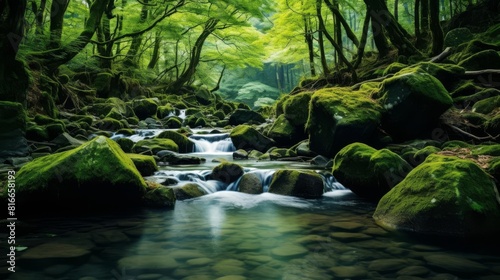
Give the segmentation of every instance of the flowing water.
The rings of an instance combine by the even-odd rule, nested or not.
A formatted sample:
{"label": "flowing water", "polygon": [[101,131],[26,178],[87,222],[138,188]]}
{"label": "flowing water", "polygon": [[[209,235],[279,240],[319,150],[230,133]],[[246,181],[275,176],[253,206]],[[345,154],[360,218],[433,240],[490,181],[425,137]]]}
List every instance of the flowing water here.
{"label": "flowing water", "polygon": [[[309,200],[266,193],[251,195],[237,192],[237,182],[229,185],[205,179],[216,164],[213,159],[230,159],[232,153],[209,148],[194,154],[208,159],[204,165],[165,167],[147,180],[161,180],[173,178],[181,183],[197,181],[209,194],[198,198],[176,202],[174,210],[146,210],[73,217],[32,218],[21,222],[17,232],[17,254],[16,273],[8,273],[4,255],[2,257],[0,279],[119,279],[201,280],[208,279],[400,279],[500,279],[500,257],[497,246],[480,246],[437,240],[417,240],[387,232],[376,225],[371,217],[376,205],[358,198],[317,167],[298,162],[238,161],[249,172],[259,174],[266,185],[277,168],[318,170],[328,187],[322,199]],[[205,140],[215,146],[221,141],[228,141],[223,137],[213,142],[197,135],[195,141]]]}

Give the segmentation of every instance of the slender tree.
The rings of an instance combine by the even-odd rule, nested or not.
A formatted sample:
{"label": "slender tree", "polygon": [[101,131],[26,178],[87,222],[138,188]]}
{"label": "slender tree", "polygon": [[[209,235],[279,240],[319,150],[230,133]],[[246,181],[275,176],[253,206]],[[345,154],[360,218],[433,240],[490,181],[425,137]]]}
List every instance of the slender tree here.
{"label": "slender tree", "polygon": [[430,19],[429,24],[432,36],[432,55],[438,55],[442,51],[444,43],[444,37],[440,22],[440,5],[439,1],[430,1],[429,7],[429,11]]}

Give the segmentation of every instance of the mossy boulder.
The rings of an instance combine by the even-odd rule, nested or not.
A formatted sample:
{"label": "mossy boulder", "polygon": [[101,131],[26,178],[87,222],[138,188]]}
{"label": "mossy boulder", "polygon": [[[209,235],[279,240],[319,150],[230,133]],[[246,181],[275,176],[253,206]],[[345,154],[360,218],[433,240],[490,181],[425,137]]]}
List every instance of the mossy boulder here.
{"label": "mossy boulder", "polygon": [[96,122],[94,123],[95,127],[101,130],[114,132],[120,129],[124,128],[124,124],[116,119],[107,117],[103,119]]}
{"label": "mossy boulder", "polygon": [[160,151],[165,150],[176,152],[180,151],[178,146],[173,140],[169,139],[153,138],[155,139],[147,139],[139,141],[135,144],[132,150],[133,150],[134,153],[144,154],[142,153],[156,154]]}
{"label": "mossy boulder", "polygon": [[188,183],[182,186],[172,188],[175,196],[176,200],[185,200],[194,198],[202,196],[206,194],[206,193],[198,184],[194,183]]}
{"label": "mossy boulder", "polygon": [[[30,125],[26,130],[26,131],[25,135],[27,139],[33,141],[42,142],[50,140],[46,129],[44,126],[34,125]],[[1,147],[4,147],[3,143]],[[10,147],[9,150],[13,150]]]}
{"label": "mossy boulder", "polygon": [[172,105],[168,104],[167,105],[159,106],[157,110],[157,116],[159,119],[163,119],[168,117],[172,115],[171,114],[175,113],[175,109]]}
{"label": "mossy boulder", "polygon": [[14,156],[27,156],[29,152],[29,149],[26,138],[26,112],[21,104],[7,101],[0,101],[0,158],[4,158]]}
{"label": "mossy boulder", "polygon": [[143,177],[144,176],[150,176],[154,174],[158,169],[155,159],[153,156],[144,155],[136,154],[127,154],[127,155],[133,162],[137,169]]}
{"label": "mossy boulder", "polygon": [[465,72],[465,68],[452,64],[437,63],[425,62],[420,62],[415,65],[404,69],[398,73],[403,74],[415,72],[424,72],[429,74],[439,80],[444,86],[447,90],[451,90],[452,88],[456,86],[457,82],[460,81],[461,77]]}
{"label": "mossy boulder", "polygon": [[53,123],[45,126],[48,136],[49,139],[53,139],[66,132],[65,126],[63,124],[59,123]]}
{"label": "mossy boulder", "polygon": [[394,186],[400,182],[411,169],[411,167],[406,161],[396,154],[387,149],[377,150],[365,144],[359,143],[353,143],[343,148],[335,157],[332,172],[335,178],[346,187],[359,196],[373,200],[378,200]]}
{"label": "mossy boulder", "polygon": [[164,125],[169,128],[181,128],[182,126],[182,119],[181,119],[177,117],[171,116],[173,117],[169,117],[165,122]]}
{"label": "mossy boulder", "polygon": [[393,62],[395,63],[392,63],[385,68],[382,75],[385,76],[390,74],[394,74],[407,67],[407,65],[402,63],[397,62]]}
{"label": "mossy boulder", "polygon": [[163,164],[174,165],[185,165],[200,164],[205,161],[205,159],[198,157],[189,155],[179,154],[171,151],[165,150],[163,150],[159,152],[155,155],[159,158],[159,162]]}
{"label": "mossy boulder", "polygon": [[16,201],[20,211],[28,212],[49,209],[60,211],[71,209],[77,211],[84,211],[97,208],[110,208],[118,206],[130,207],[135,205],[139,205],[146,188],[145,182],[132,161],[115,142],[103,136],[99,136],[75,149],[38,158],[22,167],[18,173],[16,188]]}
{"label": "mossy boulder", "polygon": [[176,197],[175,199],[174,189],[155,184],[152,188],[151,183],[147,183],[150,187],[146,193],[143,198],[143,204],[148,207],[157,208],[173,208],[175,205]]}
{"label": "mossy boulder", "polygon": [[134,145],[135,144],[131,139],[123,137],[115,140],[119,146],[120,146],[123,151],[127,153],[131,153]]}
{"label": "mossy boulder", "polygon": [[439,80],[424,72],[418,71],[398,75],[383,81],[380,92],[375,96],[380,104],[384,109],[382,116],[382,127],[387,132],[396,140],[407,140],[425,136],[435,127],[441,114],[451,107],[453,102],[449,94]]}
{"label": "mossy boulder", "polygon": [[456,47],[464,43],[471,41],[474,37],[470,30],[468,28],[462,27],[464,28],[456,28],[449,31],[446,35],[444,39],[444,46],[447,47]]}
{"label": "mossy boulder", "polygon": [[199,88],[195,93],[196,100],[201,104],[203,105],[207,105],[211,104],[214,100],[215,98],[213,94],[208,90],[207,89]]}
{"label": "mossy boulder", "polygon": [[274,140],[271,139],[263,135],[251,126],[247,125],[240,125],[231,130],[230,137],[236,149],[243,149],[248,150],[253,149],[257,150],[261,152],[265,152],[275,144]]}
{"label": "mossy boulder", "polygon": [[468,70],[496,69],[500,66],[500,55],[497,51],[493,50],[485,50],[474,54],[458,63],[459,66],[463,67]]}
{"label": "mossy boulder", "polygon": [[103,117],[109,114],[114,107],[117,113],[123,116],[127,117],[131,117],[135,116],[133,109],[127,103],[120,99],[115,97],[114,97],[103,100],[98,103],[85,107],[83,110],[95,116]]}
{"label": "mossy boulder", "polygon": [[472,111],[475,112],[484,114],[488,114],[494,112],[495,110],[500,112],[499,107],[500,109],[500,96],[493,96],[480,101],[476,102],[472,108]]}
{"label": "mossy boulder", "polygon": [[327,157],[334,157],[337,152],[347,145],[356,142],[360,142],[371,144],[377,141],[377,129],[380,123],[380,120],[382,108],[374,101],[363,92],[353,91],[343,88],[328,88],[319,90],[313,95],[310,103],[309,116],[306,127],[309,134],[309,146],[312,151]]}
{"label": "mossy boulder", "polygon": [[229,119],[229,123],[230,125],[251,124],[260,124],[265,122],[266,121],[264,117],[260,114],[255,111],[246,109],[237,109],[230,115]]}
{"label": "mossy boulder", "polygon": [[240,192],[250,194],[258,194],[263,193],[263,185],[261,180],[259,176],[253,173],[247,173],[242,176],[240,181],[238,185],[239,189]]}
{"label": "mossy boulder", "polygon": [[324,190],[324,185],[322,177],[314,171],[302,170],[282,170],[280,169],[275,172],[269,187],[269,193],[306,198],[318,198],[322,197]]}
{"label": "mossy boulder", "polygon": [[214,167],[212,170],[211,178],[215,180],[223,182],[228,184],[233,182],[240,178],[244,173],[243,167],[238,164],[230,162],[224,162]]}
{"label": "mossy boulder", "polygon": [[499,156],[492,158],[489,162],[489,167],[488,165],[487,171],[489,174],[495,178],[497,186],[497,190],[500,191],[500,156]]}
{"label": "mossy boulder", "polygon": [[176,143],[178,147],[178,152],[183,153],[188,153],[193,152],[194,148],[194,144],[189,138],[184,135],[174,131],[164,131],[157,136],[157,138],[166,139],[170,139]]}
{"label": "mossy boulder", "polygon": [[287,120],[294,126],[302,126],[302,127],[306,124],[309,113],[309,107],[308,105],[313,94],[313,92],[303,92],[298,94],[289,96],[284,101],[282,105],[284,115]]}
{"label": "mossy boulder", "polygon": [[106,118],[111,118],[117,120],[122,120],[124,117],[119,111],[116,107],[112,108],[110,112],[106,115]]}
{"label": "mossy boulder", "polygon": [[143,120],[147,118],[155,117],[157,114],[158,105],[155,99],[139,99],[137,100],[133,100],[131,104],[134,112],[137,117],[141,120]]}
{"label": "mossy boulder", "polygon": [[269,131],[267,136],[275,141],[278,145],[283,146],[287,146],[292,145],[306,138],[306,136],[304,133],[300,133],[289,121],[284,115],[280,115],[274,122]]}
{"label": "mossy boulder", "polygon": [[431,155],[420,165],[410,172],[404,180],[396,186],[380,200],[373,216],[377,223],[384,228],[429,235],[467,237],[498,234],[500,230],[500,207],[495,190],[495,185],[492,180],[478,165],[471,161],[450,156],[436,155]]}
{"label": "mossy boulder", "polygon": [[497,114],[485,122],[485,131],[491,135],[499,135],[500,133],[500,113]]}

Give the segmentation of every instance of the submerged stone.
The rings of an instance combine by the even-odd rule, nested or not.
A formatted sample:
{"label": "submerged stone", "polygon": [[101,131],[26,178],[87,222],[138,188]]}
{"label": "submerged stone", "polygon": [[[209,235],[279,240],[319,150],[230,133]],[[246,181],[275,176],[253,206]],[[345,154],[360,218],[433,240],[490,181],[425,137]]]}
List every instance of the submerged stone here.
{"label": "submerged stone", "polygon": [[500,207],[493,181],[478,165],[471,161],[449,156],[435,154],[427,157],[425,161],[409,173],[405,179],[385,195],[379,202],[373,217],[379,225],[389,229],[432,235],[463,237],[490,235],[500,231]]}
{"label": "submerged stone", "polygon": [[477,262],[473,261],[467,259],[446,254],[437,254],[433,255],[424,256],[425,260],[430,266],[446,270],[452,273],[467,273],[472,274],[484,272],[488,270],[486,266]]}

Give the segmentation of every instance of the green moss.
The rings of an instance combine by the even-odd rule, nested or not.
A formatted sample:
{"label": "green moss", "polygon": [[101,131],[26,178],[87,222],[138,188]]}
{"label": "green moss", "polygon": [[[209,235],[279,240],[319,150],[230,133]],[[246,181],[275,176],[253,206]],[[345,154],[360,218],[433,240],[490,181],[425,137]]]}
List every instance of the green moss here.
{"label": "green moss", "polygon": [[135,134],[135,131],[131,129],[127,128],[122,128],[124,129],[118,129],[120,130],[116,131],[117,134],[121,134],[126,136],[130,136]]}
{"label": "green moss", "polygon": [[392,63],[386,67],[382,74],[382,76],[385,76],[389,74],[394,74],[398,72],[402,69],[406,67],[408,65],[397,62],[393,62],[395,63]]}
{"label": "green moss", "polygon": [[64,122],[60,120],[55,119],[45,115],[40,114],[36,114],[38,115],[35,115],[34,120],[38,125],[43,125],[56,124],[54,123],[60,124],[64,126]]}
{"label": "green moss", "polygon": [[133,162],[137,169],[143,177],[144,176],[150,176],[154,174],[158,169],[156,162],[153,156],[142,155],[136,154],[127,154],[127,155]]}
{"label": "green moss", "polygon": [[52,96],[47,92],[43,91],[41,94],[39,102],[44,110],[45,114],[52,118],[57,118],[57,117],[59,113]]}
{"label": "green moss", "polygon": [[479,92],[482,88],[475,85],[472,81],[468,80],[458,85],[459,86],[450,93],[452,97],[453,96],[455,102],[455,98],[456,98],[473,95],[477,92]]}
{"label": "green moss", "polygon": [[313,92],[303,92],[298,94],[290,96],[283,102],[283,111],[284,115],[292,125],[297,126],[302,126],[306,123],[309,113],[309,107],[308,105],[313,94]]}
{"label": "green moss", "polygon": [[45,205],[44,209],[50,207],[66,206],[72,209],[77,205],[83,205],[89,207],[121,205],[132,206],[132,202],[140,200],[145,190],[146,185],[133,163],[115,142],[105,137],[100,136],[74,149],[64,152],[54,154],[36,159],[22,167],[18,174],[16,189],[16,203],[19,202],[20,208],[31,209],[36,206]]}
{"label": "green moss", "polygon": [[202,196],[206,194],[198,184],[194,183],[189,183],[180,187],[174,188],[173,189],[175,196],[177,200],[184,200],[198,197]]}
{"label": "green moss", "polygon": [[91,116],[83,115],[73,115],[75,116],[71,116],[70,119],[72,121],[81,122],[85,123],[89,126],[91,126],[92,125],[94,120]]}
{"label": "green moss", "polygon": [[497,190],[499,190],[500,192],[500,184],[499,186],[500,180],[500,157],[494,157],[494,158],[490,160],[489,165],[487,169],[487,171],[490,175],[494,177],[497,182]]}
{"label": "green moss", "polygon": [[164,131],[157,136],[157,138],[170,139],[177,144],[179,153],[188,153],[193,152],[194,148],[194,143],[189,140],[189,138],[184,135],[174,131]]}
{"label": "green moss", "polygon": [[485,122],[485,131],[491,135],[500,135],[500,113],[497,113],[497,114]]}
{"label": "green moss", "polygon": [[473,146],[473,148],[471,150],[473,155],[485,155],[496,156],[500,156],[500,144],[494,144],[490,145],[483,145]]}
{"label": "green moss", "polygon": [[494,191],[495,185],[486,173],[473,162],[453,157],[438,155],[430,155],[426,161],[411,171],[403,181],[395,187],[381,199],[374,214],[375,220],[381,225],[387,228],[426,234],[462,236],[489,234],[499,230],[500,209]]}
{"label": "green moss", "polygon": [[444,46],[447,47],[455,47],[460,45],[461,44],[466,43],[472,40],[474,36],[473,35],[468,28],[457,28],[449,31],[446,35],[444,39]]}
{"label": "green moss", "polygon": [[46,125],[45,128],[47,132],[48,136],[49,139],[53,139],[58,136],[65,132],[65,126],[59,123],[54,123],[52,124]]}
{"label": "green moss", "polygon": [[219,120],[223,120],[225,117],[225,115],[223,111],[219,110],[213,113],[214,117],[218,118]]}
{"label": "green moss", "polygon": [[180,118],[176,117],[169,117],[165,123],[165,125],[169,128],[181,128],[182,124],[182,122]]}
{"label": "green moss", "polygon": [[159,119],[163,119],[167,117],[171,114],[175,112],[175,110],[172,105],[168,104],[167,105],[161,106],[158,107],[157,112],[157,116]]}
{"label": "green moss", "polygon": [[284,115],[280,115],[274,122],[269,131],[268,136],[282,146],[294,144],[304,139],[300,139],[299,134],[296,129],[289,121]]}
{"label": "green moss", "polygon": [[138,100],[133,100],[132,103],[132,107],[136,116],[140,119],[143,120],[149,117],[155,117],[157,114],[158,105],[156,101],[152,99],[140,99]]}
{"label": "green moss", "polygon": [[500,96],[494,96],[482,100],[475,103],[472,109],[473,113],[474,112],[485,114],[488,114],[498,110],[499,107],[500,109]]}
{"label": "green moss", "polygon": [[112,108],[110,112],[106,115],[106,118],[111,118],[117,120],[121,120],[123,119],[123,115],[117,110],[119,109],[113,108]]}
{"label": "green moss", "polygon": [[467,58],[459,62],[458,65],[467,69],[468,70],[475,70],[492,69],[496,69],[500,63],[500,56],[497,51],[489,49],[490,50],[485,50],[474,54]]}
{"label": "green moss", "polygon": [[119,121],[113,118],[105,118],[101,120],[96,122],[95,125],[98,129],[108,131],[116,131],[120,129],[124,128],[123,124]]}
{"label": "green moss", "polygon": [[143,153],[150,152],[153,154],[155,154],[162,150],[167,150],[175,152],[176,152],[180,151],[178,146],[175,142],[170,139],[165,139],[156,138],[152,139],[147,139],[139,141],[134,145],[133,150],[136,153],[142,154]]}
{"label": "green moss", "polygon": [[244,173],[243,167],[238,164],[230,162],[224,162],[212,168],[212,172],[211,177],[215,180],[217,180],[228,184],[233,182],[240,178]]}
{"label": "green moss", "polygon": [[134,142],[131,140],[127,138],[120,138],[116,140],[116,141],[124,152],[129,153],[133,152],[132,151],[133,145],[134,147]]}
{"label": "green moss", "polygon": [[277,194],[305,198],[318,198],[322,196],[324,191],[324,187],[322,177],[314,171],[304,170],[277,170],[274,174],[271,182],[269,186],[269,192]]}
{"label": "green moss", "polygon": [[443,144],[442,147],[443,150],[447,149],[462,148],[470,148],[471,146],[471,145],[465,142],[457,140],[451,140],[453,141],[448,141]]}
{"label": "green moss", "polygon": [[160,185],[150,189],[147,192],[144,196],[143,201],[144,205],[148,207],[161,208],[174,208],[176,199],[174,192],[172,188],[164,187]]}
{"label": "green moss", "polygon": [[359,196],[371,199],[377,200],[390,190],[395,185],[400,182],[411,169],[411,167],[406,161],[396,154],[386,149],[377,150],[365,144],[359,143],[353,143],[343,148],[335,157],[332,172],[336,179]]}
{"label": "green moss", "polygon": [[45,127],[44,126],[32,125],[33,126],[29,126],[26,130],[26,138],[33,141],[42,142],[51,140]]}
{"label": "green moss", "polygon": [[360,87],[360,91],[363,92],[367,92],[369,96],[372,96],[376,94],[380,89],[380,82],[364,82]]}
{"label": "green moss", "polygon": [[311,150],[324,156],[332,157],[341,149],[347,145],[356,142],[372,143],[376,137],[376,131],[380,123],[381,114],[382,108],[364,92],[360,91],[352,91],[347,88],[327,88],[319,90],[313,95],[309,104],[309,115],[306,128],[309,133],[309,145]]}
{"label": "green moss", "polygon": [[234,145],[238,149],[254,149],[263,152],[267,151],[270,147],[274,146],[274,142],[271,138],[266,137],[252,127],[248,125],[239,125],[234,128],[230,133],[230,137]]}

